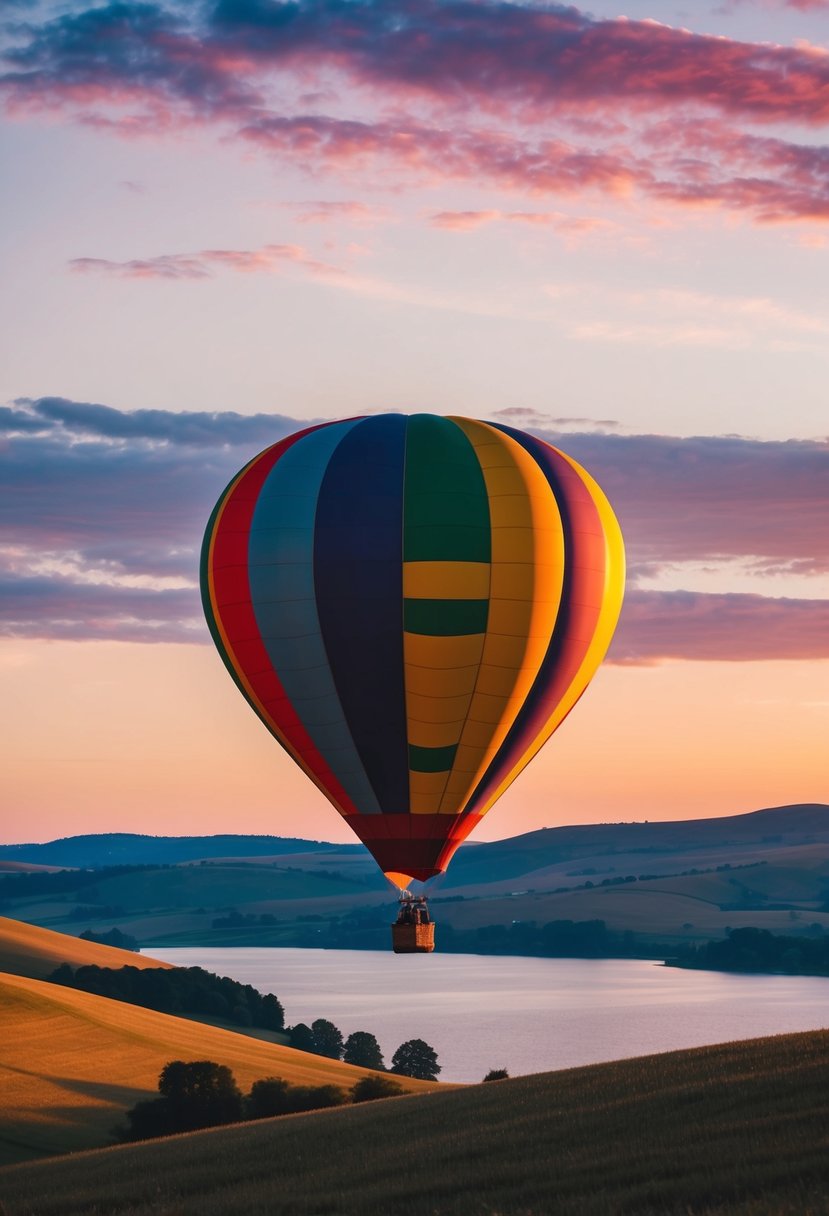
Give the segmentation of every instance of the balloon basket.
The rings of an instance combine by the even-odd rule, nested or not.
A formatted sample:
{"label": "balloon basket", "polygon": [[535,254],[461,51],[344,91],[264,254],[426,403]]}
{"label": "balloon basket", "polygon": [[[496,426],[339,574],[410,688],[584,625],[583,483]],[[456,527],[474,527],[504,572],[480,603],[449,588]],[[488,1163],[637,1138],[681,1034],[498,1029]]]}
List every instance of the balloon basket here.
{"label": "balloon basket", "polygon": [[393,952],[398,953],[434,952],[434,923],[430,922],[426,924],[405,924],[397,923],[392,926],[392,932]]}

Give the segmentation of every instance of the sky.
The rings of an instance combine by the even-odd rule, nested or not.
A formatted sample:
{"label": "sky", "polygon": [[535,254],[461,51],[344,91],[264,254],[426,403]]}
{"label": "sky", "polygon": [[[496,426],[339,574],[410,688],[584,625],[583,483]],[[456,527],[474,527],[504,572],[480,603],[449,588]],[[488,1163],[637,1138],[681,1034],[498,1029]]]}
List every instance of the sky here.
{"label": "sky", "polygon": [[737,0],[689,5],[604,0],[589,7],[468,0],[122,0],[103,4],[0,0],[0,156],[3,168],[0,327],[0,774],[3,841],[34,841],[98,830],[188,834],[241,831],[347,841],[350,831],[265,731],[233,686],[210,642],[197,595],[198,549],[211,507],[234,472],[262,448],[312,421],[388,411],[458,414],[520,426],[560,446],[594,474],[614,505],[627,542],[629,573],[625,609],[608,658],[580,705],[474,834],[490,840],[554,824],[710,817],[829,797],[829,0]]}

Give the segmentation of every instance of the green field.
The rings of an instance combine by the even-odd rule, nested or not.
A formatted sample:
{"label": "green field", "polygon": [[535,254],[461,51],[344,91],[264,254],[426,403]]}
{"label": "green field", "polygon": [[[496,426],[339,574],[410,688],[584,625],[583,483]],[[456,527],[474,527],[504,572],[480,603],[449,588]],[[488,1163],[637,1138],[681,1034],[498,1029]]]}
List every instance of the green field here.
{"label": "green field", "polygon": [[275,1216],[381,1216],[386,1213],[428,1216],[815,1216],[829,1212],[829,1032],[815,1032],[680,1052],[250,1124],[1,1170],[0,1191],[6,1216]]}

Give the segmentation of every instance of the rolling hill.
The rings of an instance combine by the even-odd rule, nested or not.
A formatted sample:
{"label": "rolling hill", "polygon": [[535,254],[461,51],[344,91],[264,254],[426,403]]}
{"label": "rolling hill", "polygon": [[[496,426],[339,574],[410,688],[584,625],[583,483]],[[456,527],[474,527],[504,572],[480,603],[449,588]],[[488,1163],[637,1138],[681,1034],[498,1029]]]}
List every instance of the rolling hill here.
{"label": "rolling hill", "polygon": [[[671,951],[676,945],[723,936],[728,928],[753,925],[784,935],[829,932],[829,805],[811,804],[772,808],[734,817],[676,822],[603,824],[546,829],[501,841],[462,847],[447,874],[428,884],[439,929],[438,948],[471,951],[485,948],[480,934],[492,926],[572,920],[604,920],[613,935],[629,935],[625,949]],[[182,862],[48,873],[0,873],[0,904],[8,915],[70,934],[118,927],[146,946],[204,945],[321,946],[387,949],[395,896],[362,846],[315,845],[266,837],[158,838],[84,837],[55,842],[50,856],[110,855],[114,841],[141,840],[160,858],[201,850],[211,855]],[[249,849],[258,840],[260,848],[288,850],[231,857],[227,849]],[[522,952],[515,933],[499,945],[501,952]]]}
{"label": "rolling hill", "polygon": [[[124,1111],[139,1101],[155,1095],[158,1076],[164,1064],[173,1059],[207,1059],[230,1066],[243,1090],[262,1077],[280,1076],[294,1084],[311,1085],[335,1084],[348,1089],[366,1071],[343,1063],[190,1020],[129,1005],[22,976],[0,975],[0,1162],[5,1163],[108,1144],[112,1127],[122,1121]],[[401,1083],[412,1092],[434,1089],[434,1085],[402,1078]]]}
{"label": "rolling hill", "polygon": [[339,846],[316,841],[270,836],[228,834],[212,836],[174,837],[159,837],[130,833],[105,833],[75,836],[42,843],[0,844],[0,860],[74,868],[94,868],[124,864],[172,864],[212,857],[279,855],[352,848],[362,850],[363,845]]}
{"label": "rolling hill", "polygon": [[614,1216],[814,1216],[828,1212],[829,1032],[814,1032],[685,1051],[298,1116],[247,1124],[12,1168],[0,1172],[0,1191],[6,1216],[78,1216],[92,1212],[140,1216],[197,1213],[202,1216],[368,1216],[403,1211],[409,1216]]}

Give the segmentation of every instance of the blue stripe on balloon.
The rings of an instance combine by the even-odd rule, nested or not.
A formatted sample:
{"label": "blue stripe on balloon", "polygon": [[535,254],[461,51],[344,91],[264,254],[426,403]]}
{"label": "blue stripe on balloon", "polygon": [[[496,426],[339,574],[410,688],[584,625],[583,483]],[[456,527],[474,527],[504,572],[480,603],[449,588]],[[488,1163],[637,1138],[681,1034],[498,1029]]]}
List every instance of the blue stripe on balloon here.
{"label": "blue stripe on balloon", "polygon": [[332,455],[318,494],[315,537],[315,581],[320,625],[333,676],[352,736],[384,814],[409,812],[409,780],[403,656],[402,585],[403,483],[407,418],[397,415],[385,415],[361,421],[347,434]]}
{"label": "blue stripe on balloon", "polygon": [[362,813],[379,813],[380,809],[351,736],[332,676],[320,630],[314,587],[314,524],[319,488],[333,451],[357,423],[347,421],[312,432],[293,445],[278,460],[262,486],[251,523],[248,546],[250,590],[255,617],[267,654],[297,715],[329,767]]}

